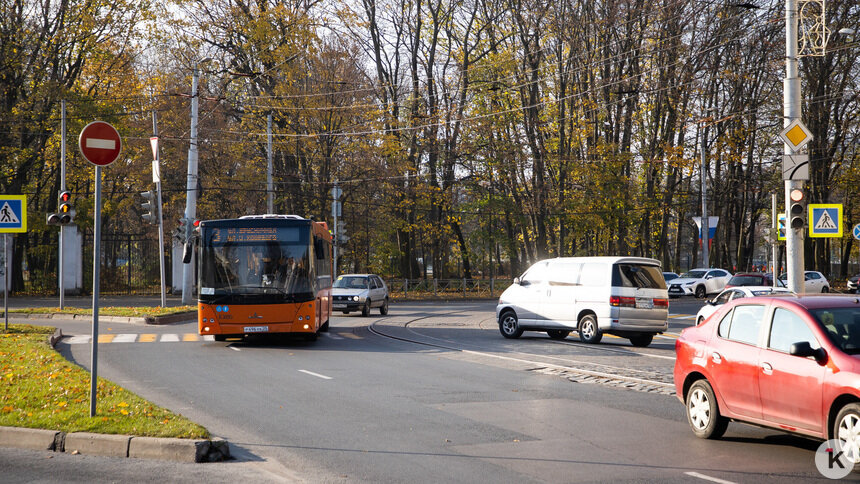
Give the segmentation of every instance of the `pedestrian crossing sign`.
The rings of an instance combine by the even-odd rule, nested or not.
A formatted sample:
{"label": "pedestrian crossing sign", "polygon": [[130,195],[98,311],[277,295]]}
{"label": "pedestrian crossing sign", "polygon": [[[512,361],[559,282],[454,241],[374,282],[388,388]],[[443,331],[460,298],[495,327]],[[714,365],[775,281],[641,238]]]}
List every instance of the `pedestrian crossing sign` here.
{"label": "pedestrian crossing sign", "polygon": [[809,237],[843,237],[842,218],[842,214],[843,208],[842,204],[808,204],[809,230]]}
{"label": "pedestrian crossing sign", "polygon": [[0,195],[0,233],[22,233],[27,231],[26,218],[27,209],[26,204],[26,195]]}

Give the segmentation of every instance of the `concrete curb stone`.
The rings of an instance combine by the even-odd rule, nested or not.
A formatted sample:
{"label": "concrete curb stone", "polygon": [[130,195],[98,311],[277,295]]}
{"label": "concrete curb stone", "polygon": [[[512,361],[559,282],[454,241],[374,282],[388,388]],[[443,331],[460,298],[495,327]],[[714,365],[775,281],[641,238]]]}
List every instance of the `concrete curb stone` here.
{"label": "concrete curb stone", "polygon": [[99,434],[84,432],[74,432],[66,434],[63,452],[75,452],[86,455],[92,455],[112,457],[129,457],[129,444],[132,437],[127,435],[103,434]]}
{"label": "concrete curb stone", "polygon": [[[190,311],[188,312],[180,313],[163,316],[130,317],[116,316],[107,316],[99,315],[99,321],[109,323],[127,323],[131,324],[164,325],[197,320],[197,311]],[[27,314],[15,313],[9,312],[16,317],[28,319],[48,319],[88,321],[92,321],[92,315],[53,313],[33,313]]]}
{"label": "concrete curb stone", "polygon": [[41,429],[10,427],[0,427],[0,445],[7,446],[13,446],[19,448],[35,450],[55,450],[56,446],[57,436],[62,432]]}
{"label": "concrete curb stone", "polygon": [[167,460],[192,463],[205,461],[210,449],[210,442],[205,440],[195,440],[172,438],[132,437],[129,445],[128,458],[141,458]]}

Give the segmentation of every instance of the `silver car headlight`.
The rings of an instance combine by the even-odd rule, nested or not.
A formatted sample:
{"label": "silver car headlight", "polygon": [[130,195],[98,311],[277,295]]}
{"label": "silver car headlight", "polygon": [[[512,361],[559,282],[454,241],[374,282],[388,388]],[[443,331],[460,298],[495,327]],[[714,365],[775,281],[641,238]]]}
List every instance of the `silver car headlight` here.
{"label": "silver car headlight", "polygon": [[359,300],[359,296],[356,295],[355,297],[354,295],[352,299],[356,302],[360,301]]}

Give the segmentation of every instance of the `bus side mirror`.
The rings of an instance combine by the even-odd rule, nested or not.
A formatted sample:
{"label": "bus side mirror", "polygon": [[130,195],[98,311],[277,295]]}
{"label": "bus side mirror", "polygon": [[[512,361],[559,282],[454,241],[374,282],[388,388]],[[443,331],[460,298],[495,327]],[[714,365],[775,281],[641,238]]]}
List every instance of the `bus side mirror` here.
{"label": "bus side mirror", "polygon": [[193,255],[193,243],[190,241],[185,243],[183,251],[182,262],[186,264],[190,263]]}

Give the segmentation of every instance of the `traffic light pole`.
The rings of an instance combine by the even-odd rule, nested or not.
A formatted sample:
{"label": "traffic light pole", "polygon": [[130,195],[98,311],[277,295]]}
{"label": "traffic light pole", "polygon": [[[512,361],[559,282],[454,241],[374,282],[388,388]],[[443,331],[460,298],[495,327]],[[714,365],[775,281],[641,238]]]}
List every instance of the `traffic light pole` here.
{"label": "traffic light pole", "polygon": [[[164,247],[164,232],[162,208],[162,197],[160,167],[160,151],[156,149],[154,155],[154,178],[156,183],[157,199],[158,233],[159,239],[158,243],[160,270],[160,285],[161,307],[166,307],[166,292],[165,287],[166,283]],[[157,139],[158,133],[156,111],[153,111],[153,134]]]}
{"label": "traffic light pole", "polygon": [[[60,193],[66,190],[65,174],[66,156],[66,109],[65,100],[61,100],[61,153],[60,176]],[[59,308],[64,310],[64,244],[65,226],[61,224],[59,235],[59,245],[58,264],[59,262],[58,276]]]}
{"label": "traffic light pole", "polygon": [[[801,112],[800,84],[798,64],[798,0],[786,0],[785,7],[786,25],[786,76],[784,80],[784,126],[788,126],[793,121],[800,118]],[[804,227],[796,228],[786,221],[786,260],[788,289],[797,293],[803,292],[804,276]],[[792,190],[798,189],[803,190],[803,180],[785,180],[785,203],[787,218],[791,205],[790,194]],[[793,154],[792,148],[785,144],[784,153],[788,155]]]}

